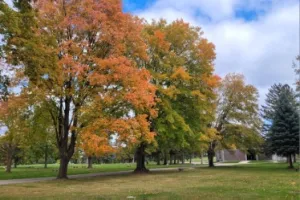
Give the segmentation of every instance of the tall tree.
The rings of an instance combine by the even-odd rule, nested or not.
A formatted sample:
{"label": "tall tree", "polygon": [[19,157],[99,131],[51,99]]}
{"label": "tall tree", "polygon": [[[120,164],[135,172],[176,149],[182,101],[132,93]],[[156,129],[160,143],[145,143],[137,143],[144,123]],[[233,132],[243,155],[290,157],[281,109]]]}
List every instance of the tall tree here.
{"label": "tall tree", "polygon": [[[136,18],[122,12],[121,0],[87,0],[81,1],[73,0],[69,1],[65,0],[52,1],[40,0],[30,4],[18,2],[19,10],[15,11],[1,4],[4,15],[11,17],[3,19],[1,26],[6,28],[0,29],[6,38],[5,48],[8,62],[24,66],[24,74],[29,80],[29,89],[38,101],[44,101],[49,109],[53,124],[60,156],[60,166],[57,178],[67,178],[67,169],[69,161],[74,152],[76,141],[83,127],[87,129],[91,126],[96,126],[100,129],[103,121],[109,121],[118,120],[125,124],[130,121],[132,125],[141,124],[143,133],[153,135],[149,130],[149,124],[146,119],[149,112],[155,103],[154,98],[155,88],[149,83],[150,75],[147,70],[139,68],[136,61],[147,60],[146,47],[141,36],[141,21]],[[91,123],[85,124],[81,117],[87,108],[96,104],[93,112],[99,114]],[[128,135],[137,133],[124,131],[115,131],[114,127],[108,127],[106,132],[124,133]],[[135,111],[135,116],[131,118],[126,117],[130,111]],[[85,132],[91,135],[98,135],[96,130]]]}
{"label": "tall tree", "polygon": [[261,125],[261,121],[259,116],[258,97],[257,89],[251,85],[247,85],[244,80],[244,76],[240,74],[228,74],[223,80],[218,90],[219,97],[217,101],[216,120],[211,129],[208,130],[208,136],[207,141],[209,141],[208,150],[209,166],[214,167],[213,159],[217,145],[218,147],[230,149],[235,148],[246,151],[251,147],[252,148],[258,147],[261,142],[261,137],[260,133]]}
{"label": "tall tree", "polygon": [[190,25],[181,20],[175,21],[169,24],[163,20],[144,25],[145,38],[149,47],[147,52],[150,58],[146,64],[146,68],[152,73],[152,83],[156,85],[157,89],[156,95],[160,99],[157,105],[158,117],[150,121],[153,129],[157,134],[156,139],[158,142],[159,148],[158,153],[164,153],[165,157],[170,152],[172,154],[181,153],[196,146],[195,141],[199,140],[200,134],[204,132],[209,123],[213,120],[213,101],[215,98],[214,90],[218,84],[219,78],[213,74],[214,71],[213,62],[215,58],[214,45],[206,40],[203,36],[201,29]]}
{"label": "tall tree", "polygon": [[281,94],[283,93],[287,95],[286,98],[290,100],[287,100],[292,103],[296,109],[296,103],[297,105],[296,98],[296,94],[295,94],[290,86],[286,84],[275,84],[270,87],[268,94],[266,96],[265,105],[262,106],[262,117],[264,118],[264,122],[262,131],[265,139],[265,153],[267,154],[271,154],[273,153],[270,147],[270,141],[269,141],[267,136],[270,132],[271,127],[276,115],[276,109],[278,106],[280,99]]}
{"label": "tall tree", "polygon": [[280,93],[279,97],[278,102],[275,109],[275,113],[270,130],[268,135],[268,139],[270,146],[271,151],[280,155],[288,157],[289,163],[289,167],[293,169],[292,155],[299,153],[299,116],[295,105],[289,97],[293,94],[289,94],[292,90],[285,90]]}

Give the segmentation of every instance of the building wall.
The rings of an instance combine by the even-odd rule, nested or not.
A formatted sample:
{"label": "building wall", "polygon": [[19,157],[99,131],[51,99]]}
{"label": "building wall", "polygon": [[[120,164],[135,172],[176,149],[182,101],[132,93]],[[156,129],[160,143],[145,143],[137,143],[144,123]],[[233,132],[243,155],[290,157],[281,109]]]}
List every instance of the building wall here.
{"label": "building wall", "polygon": [[286,157],[278,156],[277,154],[273,154],[272,156],[272,160],[275,161],[285,161],[288,159]]}
{"label": "building wall", "polygon": [[217,151],[216,154],[217,161],[221,162],[228,161],[243,161],[247,160],[247,154],[239,150],[219,150],[221,151]]}

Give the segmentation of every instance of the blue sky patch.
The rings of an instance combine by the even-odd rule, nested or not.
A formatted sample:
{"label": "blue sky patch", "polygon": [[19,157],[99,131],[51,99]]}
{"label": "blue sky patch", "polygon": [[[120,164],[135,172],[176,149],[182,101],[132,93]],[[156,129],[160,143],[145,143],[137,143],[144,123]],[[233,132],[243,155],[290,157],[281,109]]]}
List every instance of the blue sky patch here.
{"label": "blue sky patch", "polygon": [[123,0],[123,8],[124,12],[133,12],[137,10],[143,10],[152,5],[155,1],[151,0]]}

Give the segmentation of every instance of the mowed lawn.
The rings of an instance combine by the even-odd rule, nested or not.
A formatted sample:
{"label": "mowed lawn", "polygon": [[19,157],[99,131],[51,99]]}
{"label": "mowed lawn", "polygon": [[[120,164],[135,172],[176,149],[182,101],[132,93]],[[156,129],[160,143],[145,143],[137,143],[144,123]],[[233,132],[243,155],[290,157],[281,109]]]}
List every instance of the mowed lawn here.
{"label": "mowed lawn", "polygon": [[[3,165],[0,169],[0,180],[17,179],[27,178],[50,177],[56,177],[58,172],[59,164],[49,164],[47,169],[44,168],[44,165],[40,164],[41,165],[37,164],[33,165],[21,165],[16,168],[12,168],[12,173],[6,173]],[[68,170],[68,175],[81,174],[96,173],[105,172],[126,171],[135,169],[135,164],[128,163],[126,164],[94,164],[92,169],[88,169],[86,164],[70,164]],[[150,169],[153,168],[169,168],[182,166],[186,167],[193,166],[189,164],[179,165],[168,165],[166,166],[162,165],[158,165],[151,163],[146,166]]]}
{"label": "mowed lawn", "polygon": [[289,170],[285,163],[276,164],[268,163],[254,163],[254,164],[225,167],[217,167],[212,169],[206,168],[197,168],[193,170],[186,170],[182,172],[175,171],[171,172],[154,172],[144,175],[133,174],[127,175],[109,176],[85,179],[61,181],[53,181],[37,183],[23,184],[0,186],[0,199],[79,199],[141,199],[192,199],[210,200],[217,199],[241,199],[246,200],[267,199],[274,200],[293,199],[297,200],[300,199],[300,174],[294,170]]}

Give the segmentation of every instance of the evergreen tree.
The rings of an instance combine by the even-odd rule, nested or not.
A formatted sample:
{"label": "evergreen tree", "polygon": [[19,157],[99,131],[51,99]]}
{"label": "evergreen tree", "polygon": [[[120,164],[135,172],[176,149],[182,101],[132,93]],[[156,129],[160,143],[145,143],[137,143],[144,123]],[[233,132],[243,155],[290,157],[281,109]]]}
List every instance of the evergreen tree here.
{"label": "evergreen tree", "polygon": [[[278,155],[285,156],[289,158],[289,167],[293,169],[292,155],[293,155],[299,152],[299,116],[297,112],[297,108],[294,103],[290,98],[293,94],[293,92],[290,88],[289,90],[285,90],[280,93],[276,108],[275,109],[274,118],[272,122],[268,136],[268,140],[270,149],[273,153],[277,153]],[[284,86],[287,87],[289,86]]]}

